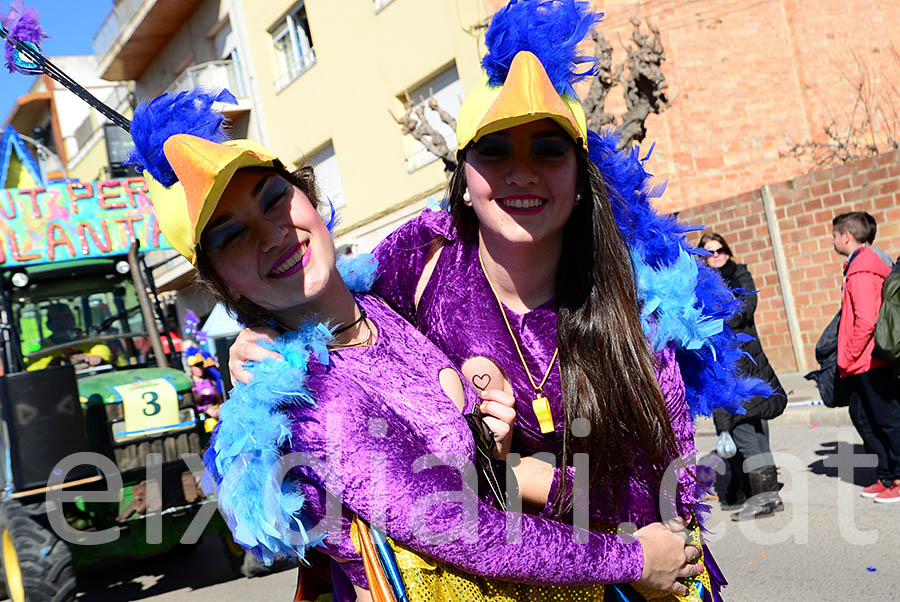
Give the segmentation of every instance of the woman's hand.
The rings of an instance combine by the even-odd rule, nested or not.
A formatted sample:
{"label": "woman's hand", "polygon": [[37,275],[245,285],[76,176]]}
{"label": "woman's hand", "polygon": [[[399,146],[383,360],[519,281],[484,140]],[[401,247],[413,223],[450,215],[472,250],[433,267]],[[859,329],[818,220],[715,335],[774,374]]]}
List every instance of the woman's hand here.
{"label": "woman's hand", "polygon": [[272,343],[278,335],[276,331],[265,326],[252,326],[243,329],[229,350],[229,360],[228,365],[232,383],[241,382],[248,385],[253,375],[243,367],[244,362],[251,361],[260,361],[266,358],[281,359],[281,355],[258,344],[262,341]]}
{"label": "woman's hand", "polygon": [[516,417],[514,396],[504,391],[497,389],[491,389],[480,392],[482,400],[480,407],[485,422],[494,434],[494,456],[499,460],[505,460],[510,448],[513,426]]}
{"label": "woman's hand", "polygon": [[690,540],[690,534],[686,528],[686,522],[678,517],[665,523],[654,523],[637,530],[634,535],[642,545],[644,556],[644,564],[641,579],[636,583],[653,589],[672,592],[685,597],[689,592],[688,587],[676,580],[697,576],[706,569],[701,565],[694,564],[699,560],[701,553],[697,546],[687,545]]}

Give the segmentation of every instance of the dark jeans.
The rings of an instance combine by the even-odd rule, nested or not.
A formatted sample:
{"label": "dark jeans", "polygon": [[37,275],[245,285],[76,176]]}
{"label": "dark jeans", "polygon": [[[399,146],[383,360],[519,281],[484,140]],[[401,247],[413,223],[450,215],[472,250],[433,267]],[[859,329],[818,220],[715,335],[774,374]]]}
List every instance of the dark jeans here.
{"label": "dark jeans", "polygon": [[757,418],[746,422],[742,422],[734,426],[731,433],[737,448],[748,466],[740,466],[740,472],[747,472],[760,469],[766,466],[775,465],[770,450],[768,421]]}
{"label": "dark jeans", "polygon": [[[854,426],[862,439],[865,453],[877,456],[878,443],[871,425],[869,414],[863,406],[862,398],[856,377],[849,377],[845,380],[849,381],[848,386],[849,391],[847,395],[849,415]],[[882,476],[878,474],[878,479]]]}
{"label": "dark jeans", "polygon": [[759,470],[774,463],[771,453],[769,438],[768,421],[759,418],[736,424],[730,432],[738,450],[736,455],[726,460],[727,466],[726,473],[717,478],[716,489],[724,503],[734,503],[750,497],[752,493],[745,468],[745,460],[747,470]]}
{"label": "dark jeans", "polygon": [[886,366],[850,377],[852,387],[858,395],[852,395],[850,409],[851,417],[864,442],[867,451],[875,454],[877,458],[876,475],[886,485],[891,485],[895,479],[900,479],[900,399],[898,399],[898,384],[892,367]]}

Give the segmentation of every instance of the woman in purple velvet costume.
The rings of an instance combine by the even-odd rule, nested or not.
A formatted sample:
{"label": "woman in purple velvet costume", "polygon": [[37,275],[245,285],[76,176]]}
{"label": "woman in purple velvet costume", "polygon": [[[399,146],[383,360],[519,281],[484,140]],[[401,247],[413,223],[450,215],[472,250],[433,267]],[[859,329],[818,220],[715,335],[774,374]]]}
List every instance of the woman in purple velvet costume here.
{"label": "woman in purple velvet costume", "polygon": [[[499,82],[491,72],[460,110],[458,166],[449,186],[449,211],[428,211],[399,228],[375,249],[380,275],[372,289],[437,345],[485,397],[485,411],[505,395],[514,395],[517,413],[511,451],[526,456],[548,452],[559,469],[542,462],[522,462],[515,469],[524,497],[543,516],[563,516],[571,512],[572,458],[578,452],[590,453],[590,516],[594,528],[614,530],[623,523],[645,525],[673,515],[689,516],[698,503],[698,482],[689,464],[695,456],[694,432],[672,344],[653,355],[642,331],[629,250],[614,219],[602,175],[588,157],[583,109],[572,92],[551,92],[544,106],[533,106],[548,75],[537,73],[529,40],[542,24],[565,12],[568,39],[581,40],[571,32],[598,19],[584,2],[513,2],[495,16],[487,35],[486,67],[500,55],[513,56]],[[233,349],[230,367],[236,380],[247,380],[239,361],[274,356],[251,343],[258,336],[269,338],[272,333],[259,328],[243,333]],[[497,47],[517,38],[509,16],[517,11],[525,16],[520,53]],[[678,458],[686,458],[688,465],[668,487],[661,488],[665,469]],[[584,419],[589,427],[573,433],[575,419]]]}

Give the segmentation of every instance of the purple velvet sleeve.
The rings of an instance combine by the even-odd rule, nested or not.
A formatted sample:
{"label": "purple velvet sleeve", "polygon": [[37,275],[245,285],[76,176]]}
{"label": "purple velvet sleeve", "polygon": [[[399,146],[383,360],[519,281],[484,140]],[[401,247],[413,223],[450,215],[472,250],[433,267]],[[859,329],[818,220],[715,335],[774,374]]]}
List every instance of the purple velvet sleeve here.
{"label": "purple velvet sleeve", "polygon": [[452,226],[449,213],[442,211],[426,211],[401,226],[382,241],[373,251],[378,263],[378,276],[372,287],[371,292],[385,300],[396,312],[410,322],[415,322],[415,292],[425,265],[431,253],[432,243],[438,237],[450,238]]}
{"label": "purple velvet sleeve", "polygon": [[[655,369],[656,375],[662,391],[674,433],[679,457],[683,459],[686,465],[677,469],[678,481],[677,492],[674,497],[678,514],[686,517],[696,510],[701,489],[695,476],[696,447],[694,441],[695,430],[691,420],[685,396],[685,389],[679,367],[675,358],[674,349],[670,346],[658,354],[659,361]],[[660,520],[655,504],[649,505],[645,499],[638,500],[634,497],[640,494],[646,497],[641,487],[632,487],[628,497],[630,516],[618,518],[631,520],[638,519],[639,526]],[[575,469],[569,465],[564,471],[559,468],[555,470],[548,497],[548,501],[540,515],[546,517],[555,516],[555,502],[565,474],[566,492],[572,492]],[[604,521],[609,521],[611,517],[603,513],[607,506],[604,500],[592,496],[591,505],[592,517]]]}
{"label": "purple velvet sleeve", "polygon": [[[558,522],[530,515],[505,513],[480,500],[463,478],[467,465],[453,458],[435,458],[412,430],[388,405],[368,403],[363,394],[345,390],[336,404],[318,407],[316,420],[295,420],[292,436],[295,452],[299,446],[325,460],[317,470],[303,469],[295,477],[321,491],[329,488],[349,511],[378,526],[398,542],[436,560],[472,574],[500,580],[551,585],[632,582],[641,578],[644,554],[638,541],[611,534],[588,533]],[[350,553],[345,532],[329,538],[325,551],[346,559]],[[321,517],[321,493],[312,495],[304,485],[311,515]],[[370,425],[381,417],[387,430],[374,436]],[[354,569],[345,565],[346,573],[357,583],[361,578]],[[323,409],[330,415],[327,429],[321,423]],[[334,454],[335,441],[339,441],[340,454]],[[517,528],[508,530],[507,522],[517,523]],[[322,439],[329,432],[329,445]]]}

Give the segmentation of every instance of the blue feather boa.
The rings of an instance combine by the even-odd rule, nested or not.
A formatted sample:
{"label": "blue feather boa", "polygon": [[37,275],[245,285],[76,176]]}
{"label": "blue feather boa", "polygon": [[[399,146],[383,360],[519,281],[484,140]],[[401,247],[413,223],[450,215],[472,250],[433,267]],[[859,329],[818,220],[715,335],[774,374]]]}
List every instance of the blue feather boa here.
{"label": "blue feather boa", "polygon": [[680,224],[670,216],[660,215],[652,206],[651,199],[661,195],[664,187],[650,187],[651,174],[644,169],[650,153],[641,159],[637,148],[624,153],[617,150],[618,136],[611,132],[588,132],[589,156],[602,173],[616,222],[631,251],[639,298],[642,305],[642,325],[655,350],[673,342],[686,390],[686,398],[692,416],[709,415],[718,407],[742,414],[742,404],[753,396],[770,396],[773,392],[769,385],[758,379],[742,376],[737,369],[738,362],[745,354],[741,347],[747,337],[736,334],[726,322],[739,311],[742,303],[725,284],[715,271],[695,259],[698,250],[687,242],[685,234],[694,229]]}
{"label": "blue feather boa", "polygon": [[[206,469],[203,476],[203,488],[217,495],[219,508],[237,542],[269,566],[276,558],[288,556],[304,558],[306,548],[320,543],[321,539],[310,539],[307,528],[308,522],[303,514],[304,496],[289,485],[282,486],[277,477],[282,451],[291,436],[289,421],[283,410],[292,406],[315,406],[315,400],[306,385],[308,361],[329,364],[327,344],[332,338],[331,327],[311,319],[296,330],[280,336],[270,348],[283,356],[284,361],[267,359],[250,366],[255,377],[249,384],[237,383],[228,402],[221,406],[220,420],[213,434],[213,439],[203,458]],[[371,254],[338,259],[338,269],[350,290],[367,291],[374,281],[377,263]]]}

